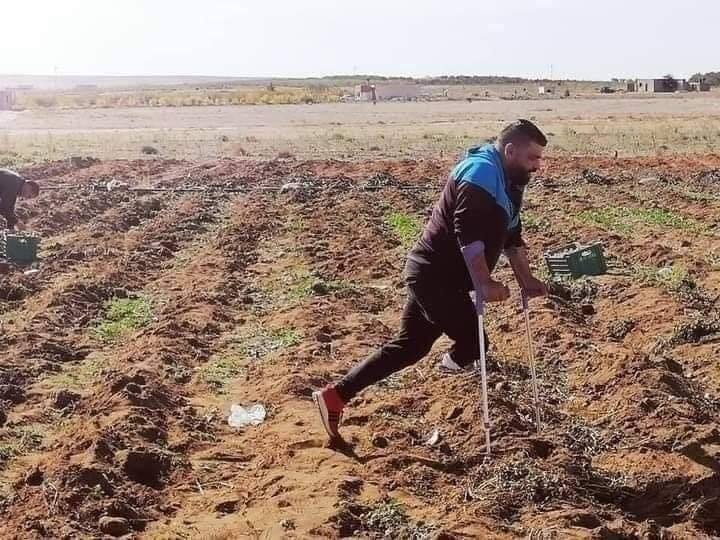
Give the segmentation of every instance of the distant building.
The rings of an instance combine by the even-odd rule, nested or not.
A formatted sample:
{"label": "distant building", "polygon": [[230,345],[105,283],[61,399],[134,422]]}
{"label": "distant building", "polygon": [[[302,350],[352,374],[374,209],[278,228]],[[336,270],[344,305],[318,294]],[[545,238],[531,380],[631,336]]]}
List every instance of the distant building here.
{"label": "distant building", "polygon": [[368,83],[356,86],[355,91],[356,98],[362,101],[389,100],[397,99],[398,100],[408,100],[417,99],[420,95],[421,89],[420,85],[405,83],[392,83],[376,85],[372,85]]}
{"label": "distant building", "polygon": [[364,101],[376,101],[377,98],[376,93],[375,85],[371,85],[368,81],[368,83],[362,84],[355,87],[355,96],[357,100]]}
{"label": "distant building", "polygon": [[10,110],[14,107],[16,100],[16,95],[14,91],[10,90],[0,90],[0,110]]}
{"label": "distant building", "polygon": [[678,91],[688,91],[688,82],[684,79],[677,79],[666,77],[667,78],[645,79],[637,79],[635,82],[635,91],[641,93],[670,93]]}
{"label": "distant building", "polygon": [[375,87],[376,95],[378,100],[403,99],[416,99],[420,94],[420,86],[415,84],[403,84],[400,83],[396,84],[389,84],[379,85]]}

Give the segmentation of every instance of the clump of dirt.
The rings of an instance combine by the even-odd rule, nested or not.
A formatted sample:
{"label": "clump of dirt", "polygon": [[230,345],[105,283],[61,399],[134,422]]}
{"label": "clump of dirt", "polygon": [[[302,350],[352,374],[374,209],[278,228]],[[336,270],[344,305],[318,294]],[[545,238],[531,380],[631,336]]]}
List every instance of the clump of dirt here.
{"label": "clump of dirt", "polygon": [[597,296],[599,289],[598,285],[593,281],[585,279],[564,282],[558,281],[550,281],[548,285],[548,291],[551,296],[555,296],[564,300],[568,301],[583,302],[581,301],[589,302],[593,301]]}
{"label": "clump of dirt", "polygon": [[589,169],[584,169],[581,174],[581,177],[586,183],[598,185],[610,185],[613,181],[612,179]]}
{"label": "clump of dirt", "polygon": [[629,319],[624,319],[615,321],[609,326],[608,331],[608,337],[616,341],[622,341],[636,326],[636,321]]}
{"label": "clump of dirt", "polygon": [[720,330],[720,320],[714,319],[709,319],[702,317],[698,317],[691,321],[684,323],[677,327],[670,340],[671,345],[680,345],[690,343],[700,343],[708,338],[715,339]]}
{"label": "clump of dirt", "polygon": [[694,187],[713,193],[720,194],[720,169],[712,169],[703,171],[691,176],[688,183]]}

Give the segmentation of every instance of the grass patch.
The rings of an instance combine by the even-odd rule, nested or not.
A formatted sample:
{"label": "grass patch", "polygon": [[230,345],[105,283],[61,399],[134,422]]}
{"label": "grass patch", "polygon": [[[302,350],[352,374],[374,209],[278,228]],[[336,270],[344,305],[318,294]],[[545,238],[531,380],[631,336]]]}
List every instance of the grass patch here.
{"label": "grass patch", "polygon": [[333,87],[316,85],[305,87],[277,87],[272,89],[255,87],[239,87],[231,89],[198,88],[194,89],[164,89],[115,92],[111,91],[78,93],[72,92],[36,93],[18,96],[18,109],[49,109],[53,108],[76,109],[101,108],[105,109],[133,107],[145,108],[158,107],[215,106],[238,105],[332,103],[340,101],[344,91],[341,87]]}
{"label": "grass patch", "polygon": [[342,280],[325,280],[310,272],[307,268],[301,267],[282,279],[282,283],[277,285],[282,289],[277,291],[284,301],[298,302],[314,295],[321,296],[344,291],[353,290],[357,287],[349,282]]}
{"label": "grass patch", "polygon": [[36,450],[42,445],[43,435],[38,431],[31,427],[9,429],[0,442],[0,467],[4,467],[8,461]]}
{"label": "grass patch", "polygon": [[381,534],[383,538],[401,538],[409,540],[417,540],[429,538],[436,529],[434,526],[420,522],[413,522],[408,516],[402,505],[398,502],[392,499],[386,499],[373,507],[363,514],[362,519],[363,524],[367,531],[375,533]]}
{"label": "grass patch", "polygon": [[262,327],[246,328],[245,331],[230,337],[226,343],[224,350],[210,360],[201,368],[198,376],[199,380],[219,393],[224,394],[229,383],[243,374],[248,362],[267,357],[282,350],[298,345],[302,340],[303,335],[293,328],[286,328],[270,331]]}
{"label": "grass patch", "polygon": [[207,385],[220,393],[225,393],[225,389],[228,382],[236,378],[243,372],[243,368],[240,356],[225,353],[227,354],[211,359],[202,369],[200,375],[200,379]]}
{"label": "grass patch", "polygon": [[11,151],[0,153],[0,168],[8,168],[12,169],[21,167],[38,161],[37,159],[30,156],[22,155]]}
{"label": "grass patch", "polygon": [[524,230],[533,231],[537,231],[544,227],[547,227],[547,221],[543,219],[538,217],[533,213],[523,212],[521,218],[522,225]]}
{"label": "grass patch", "polygon": [[300,269],[290,275],[289,282],[287,285],[287,295],[290,300],[299,301],[312,295],[313,287],[315,280],[312,274],[306,269]]}
{"label": "grass patch", "polygon": [[689,276],[686,269],[681,266],[672,266],[660,268],[648,266],[639,266],[635,268],[635,275],[643,282],[662,287],[673,292],[696,289],[697,285],[693,278]]}
{"label": "grass patch", "polygon": [[91,355],[78,364],[68,365],[62,371],[47,378],[46,384],[53,388],[80,391],[86,390],[88,386],[95,381],[102,371],[105,363],[101,357]]}
{"label": "grass patch", "polygon": [[296,345],[301,342],[302,336],[297,330],[290,328],[270,331],[263,329],[245,341],[242,346],[242,351],[245,357],[252,358],[258,358]]}
{"label": "grass patch", "polygon": [[4,510],[8,506],[13,503],[17,495],[17,491],[13,488],[11,484],[7,482],[2,482],[0,485],[0,510]]}
{"label": "grass patch", "polygon": [[606,207],[581,212],[578,217],[581,222],[602,227],[602,228],[623,233],[628,233],[638,226],[645,226],[666,228],[694,232],[704,232],[708,227],[696,221],[664,209],[654,208],[647,209],[641,208],[615,207]]}
{"label": "grass patch", "polygon": [[708,261],[712,270],[720,270],[720,252],[711,252],[708,257]]}
{"label": "grass patch", "polygon": [[114,341],[130,332],[141,328],[149,324],[152,319],[152,306],[148,298],[142,297],[135,298],[114,298],[106,302],[104,306],[105,310],[105,316],[103,320],[99,322],[95,329],[96,335],[105,341],[109,342]]}
{"label": "grass patch", "polygon": [[420,234],[422,226],[418,218],[404,213],[390,213],[385,218],[385,223],[391,230],[393,234],[401,243],[405,248],[410,247]]}

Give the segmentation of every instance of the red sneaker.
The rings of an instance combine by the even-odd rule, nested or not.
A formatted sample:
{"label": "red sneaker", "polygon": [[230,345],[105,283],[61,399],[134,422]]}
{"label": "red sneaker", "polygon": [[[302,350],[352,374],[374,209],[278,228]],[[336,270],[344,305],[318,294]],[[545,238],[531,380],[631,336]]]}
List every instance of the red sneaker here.
{"label": "red sneaker", "polygon": [[324,427],[330,438],[340,438],[339,427],[342,418],[344,403],[337,391],[331,385],[322,390],[314,392],[312,396],[317,407]]}

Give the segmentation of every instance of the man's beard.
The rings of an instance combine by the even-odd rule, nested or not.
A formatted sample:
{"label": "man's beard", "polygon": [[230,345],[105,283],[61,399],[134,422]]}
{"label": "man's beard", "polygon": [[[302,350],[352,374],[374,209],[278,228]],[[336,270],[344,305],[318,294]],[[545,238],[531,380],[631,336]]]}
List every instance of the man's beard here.
{"label": "man's beard", "polygon": [[513,185],[525,187],[529,182],[534,171],[528,171],[524,169],[516,168],[518,169],[510,169],[508,172],[508,176],[511,184]]}

